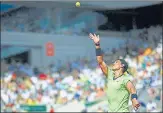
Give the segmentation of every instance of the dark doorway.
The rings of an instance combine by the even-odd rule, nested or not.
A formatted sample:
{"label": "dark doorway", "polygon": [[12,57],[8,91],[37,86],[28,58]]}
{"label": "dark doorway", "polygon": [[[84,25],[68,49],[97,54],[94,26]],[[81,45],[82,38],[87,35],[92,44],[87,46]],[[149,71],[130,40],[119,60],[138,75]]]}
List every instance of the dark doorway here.
{"label": "dark doorway", "polygon": [[10,65],[11,61],[11,60],[15,60],[17,62],[28,63],[29,65],[29,51],[25,51],[25,52],[15,55],[11,56],[7,58],[4,59],[8,62],[6,63],[9,63]]}

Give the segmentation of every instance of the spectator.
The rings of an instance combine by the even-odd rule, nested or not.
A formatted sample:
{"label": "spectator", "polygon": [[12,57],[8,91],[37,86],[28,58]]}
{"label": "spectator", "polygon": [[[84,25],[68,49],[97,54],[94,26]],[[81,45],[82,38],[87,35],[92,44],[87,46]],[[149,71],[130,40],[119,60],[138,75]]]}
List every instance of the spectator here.
{"label": "spectator", "polygon": [[153,112],[156,111],[157,105],[156,103],[150,100],[147,104],[147,110],[145,111],[149,112]]}
{"label": "spectator", "polygon": [[50,113],[54,113],[55,112],[53,107],[51,105],[50,112]]}

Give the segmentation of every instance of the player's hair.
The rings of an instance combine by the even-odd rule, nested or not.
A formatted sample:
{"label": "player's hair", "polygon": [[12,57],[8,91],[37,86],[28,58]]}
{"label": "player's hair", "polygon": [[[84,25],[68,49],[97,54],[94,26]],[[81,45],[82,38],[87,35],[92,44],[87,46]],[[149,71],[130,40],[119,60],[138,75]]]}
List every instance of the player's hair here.
{"label": "player's hair", "polygon": [[123,73],[126,72],[128,73],[127,68],[128,70],[128,65],[126,61],[123,59],[117,59],[120,60],[121,64],[125,65],[124,66],[123,69]]}

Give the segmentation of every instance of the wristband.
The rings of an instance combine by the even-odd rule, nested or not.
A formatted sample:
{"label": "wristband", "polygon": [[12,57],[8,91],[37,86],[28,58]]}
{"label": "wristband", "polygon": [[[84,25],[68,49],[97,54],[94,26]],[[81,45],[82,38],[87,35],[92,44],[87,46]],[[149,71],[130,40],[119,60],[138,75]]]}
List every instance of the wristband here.
{"label": "wristband", "polygon": [[97,48],[96,51],[96,56],[101,56],[102,53],[101,48]]}
{"label": "wristband", "polygon": [[138,98],[137,95],[137,94],[133,94],[131,95],[131,99],[137,98],[136,99]]}

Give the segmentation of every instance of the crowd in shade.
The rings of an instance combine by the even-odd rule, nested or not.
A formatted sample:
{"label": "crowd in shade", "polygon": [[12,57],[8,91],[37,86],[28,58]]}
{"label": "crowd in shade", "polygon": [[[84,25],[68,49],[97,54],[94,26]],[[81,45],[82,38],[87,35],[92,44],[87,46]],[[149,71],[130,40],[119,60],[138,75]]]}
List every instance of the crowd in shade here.
{"label": "crowd in shade", "polygon": [[[91,60],[87,58],[81,58],[73,61],[62,64],[60,61],[53,63],[43,70],[37,68],[33,68],[28,64],[23,64],[20,62],[12,62],[11,64],[7,64],[5,61],[1,61],[1,67],[3,68],[1,72],[1,111],[5,112],[10,111],[17,112],[24,111],[19,107],[22,105],[46,105],[48,109],[46,110],[49,112],[55,112],[57,108],[53,105],[65,105],[73,101],[82,102],[83,104],[91,102],[106,97],[105,89],[107,88],[105,84],[107,82],[105,77],[96,62],[96,60]],[[142,111],[154,112],[155,111],[162,111],[161,107],[162,101],[162,91],[161,87],[162,83],[162,44],[162,33],[158,30],[153,30],[157,27],[151,27],[146,30],[147,32],[142,32],[137,38],[143,43],[138,43],[139,45],[131,40],[127,42],[125,46],[119,47],[119,49],[114,49],[110,54],[104,51],[104,55],[106,62],[112,61],[114,59],[121,57],[125,59],[128,63],[130,68],[128,70],[131,75],[131,79],[133,80],[137,90],[138,90],[138,99],[141,104]],[[94,111],[102,112],[107,111],[107,107],[101,106]],[[84,110],[78,112],[87,112],[89,108],[86,105]],[[152,28],[152,32],[149,32],[151,30]],[[128,103],[131,105],[131,102]]]}
{"label": "crowd in shade", "polygon": [[32,8],[22,7],[15,11],[7,13],[3,16],[1,18],[2,23],[1,24],[1,30],[3,31],[14,32],[12,31],[21,32],[25,32],[25,33],[29,32],[38,33],[57,34],[77,35],[82,35],[87,33],[88,32],[95,32],[96,29],[97,31],[97,26],[104,24],[107,20],[107,18],[103,15],[92,11],[86,10],[77,9],[67,8],[66,9],[62,8]]}

